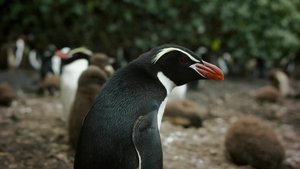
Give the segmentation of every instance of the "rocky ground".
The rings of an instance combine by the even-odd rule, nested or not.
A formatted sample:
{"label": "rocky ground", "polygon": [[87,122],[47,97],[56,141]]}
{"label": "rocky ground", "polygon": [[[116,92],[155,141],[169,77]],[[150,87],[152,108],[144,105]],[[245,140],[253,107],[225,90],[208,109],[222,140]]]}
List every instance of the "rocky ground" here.
{"label": "rocky ground", "polygon": [[[199,128],[184,128],[180,126],[175,126],[166,120],[162,124],[161,133],[164,156],[164,169],[250,169],[250,166],[236,166],[226,159],[224,149],[224,136],[230,125],[246,114],[251,114],[259,117],[267,121],[272,127],[280,139],[284,146],[286,151],[286,162],[294,169],[300,169],[300,107],[299,100],[295,99],[280,99],[277,103],[259,102],[249,96],[249,92],[267,83],[267,81],[257,80],[247,80],[227,79],[222,82],[206,81],[199,90],[188,93],[188,98],[197,102],[206,116],[203,122],[203,127]],[[41,96],[19,92],[18,98],[10,108],[0,107],[0,169],[71,169],[73,165],[74,153],[68,146],[66,134],[66,126],[61,119],[62,113],[62,107],[59,99],[59,95],[53,96]]]}

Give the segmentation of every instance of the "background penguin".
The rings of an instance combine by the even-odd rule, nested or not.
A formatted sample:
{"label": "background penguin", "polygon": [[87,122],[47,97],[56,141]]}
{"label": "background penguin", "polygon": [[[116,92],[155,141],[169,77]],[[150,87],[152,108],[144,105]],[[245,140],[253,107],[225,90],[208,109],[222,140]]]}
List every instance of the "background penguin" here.
{"label": "background penguin", "polygon": [[0,106],[11,106],[12,101],[17,98],[17,94],[16,90],[9,85],[10,84],[4,83],[0,83]]}
{"label": "background penguin", "polygon": [[[39,71],[40,73],[40,82],[39,94],[43,94],[47,92],[51,95],[55,95],[56,90],[60,88],[60,84],[61,66],[61,57],[57,56],[55,53],[56,47],[53,45],[49,45],[46,51],[44,53],[42,58],[41,56],[41,67]],[[66,47],[65,47],[61,49],[62,53],[63,53],[67,54],[70,50],[70,48]]]}
{"label": "background penguin", "polygon": [[55,93],[55,91],[59,90],[60,86],[60,77],[59,75],[51,74],[47,74],[45,78],[39,83],[39,89],[41,94],[44,94],[45,91],[48,91],[51,96],[52,94],[52,97]]}
{"label": "background penguin", "polygon": [[281,167],[285,154],[283,147],[270,127],[261,120],[257,118],[251,116],[247,116],[242,118],[231,127],[228,131],[226,135],[225,141],[225,145],[226,151],[229,157],[235,164],[242,165],[250,165],[258,169],[276,169]]}
{"label": "background penguin", "polygon": [[86,168],[93,169],[105,168],[114,169],[142,169],[161,169],[163,165],[162,162],[162,150],[159,132],[160,125],[166,101],[167,101],[167,96],[175,86],[182,85],[189,82],[200,79],[207,79],[224,80],[224,75],[220,69],[213,65],[204,61],[189,50],[183,47],[175,45],[164,45],[153,49],[139,57],[123,68],[118,70],[105,85],[97,99],[85,118],[81,131],[76,153],[74,165],[74,169],[82,169]]}
{"label": "background penguin", "polygon": [[286,97],[291,95],[293,93],[292,90],[289,77],[288,76],[286,73],[279,69],[273,69],[271,72],[271,80],[272,84],[279,92],[282,97]]}
{"label": "background penguin", "polygon": [[253,97],[260,101],[266,101],[275,102],[285,97],[295,95],[295,91],[294,90],[290,84],[290,80],[289,78],[282,70],[278,69],[275,69],[271,71],[271,77],[270,75],[271,80],[271,84],[269,85],[264,86],[257,89],[253,90],[248,93]]}
{"label": "background penguin", "polygon": [[112,75],[114,72],[114,68],[112,66],[113,62],[114,64],[114,59],[107,56],[106,54],[102,53],[94,53],[91,58],[90,60],[91,64],[91,65],[95,65],[102,69],[106,73],[108,77],[112,76]]}
{"label": "background penguin", "polygon": [[102,88],[102,85],[106,82],[107,78],[107,77],[106,73],[99,68],[95,66],[89,66],[86,70],[82,72],[78,81],[78,88],[77,90],[75,99],[70,112],[68,123],[69,123],[68,127],[69,141],[72,147],[76,149],[77,142],[84,118],[89,110],[92,106],[96,98],[96,97],[100,92]]}
{"label": "background penguin", "polygon": [[173,125],[180,125],[184,127],[201,127],[202,125],[202,119],[206,117],[205,116],[206,112],[202,111],[201,110],[201,109],[197,103],[191,100],[182,100],[168,101],[165,108],[164,117],[163,119],[166,120],[170,121]]}
{"label": "background penguin", "polygon": [[70,109],[74,100],[76,93],[78,82],[79,77],[84,70],[86,70],[89,64],[89,60],[92,53],[91,51],[85,48],[79,48],[80,50],[77,48],[70,51],[66,54],[57,53],[62,59],[62,71],[60,87],[61,91],[61,100],[62,102],[64,115],[63,120],[66,122],[69,116]]}
{"label": "background penguin", "polygon": [[277,88],[271,85],[267,85],[262,87],[261,87],[257,89],[250,91],[249,94],[250,96],[255,98],[256,100],[261,101],[265,101],[274,102],[278,101],[278,100],[280,97],[280,93]]}

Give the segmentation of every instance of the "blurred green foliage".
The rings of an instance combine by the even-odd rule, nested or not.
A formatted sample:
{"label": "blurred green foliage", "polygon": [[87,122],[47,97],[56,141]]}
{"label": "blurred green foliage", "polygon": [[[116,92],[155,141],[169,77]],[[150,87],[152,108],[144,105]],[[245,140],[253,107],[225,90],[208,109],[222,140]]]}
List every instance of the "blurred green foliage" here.
{"label": "blurred green foliage", "polygon": [[299,50],[300,42],[300,1],[296,0],[230,0],[226,1],[218,0],[198,0],[182,1],[166,0],[162,1],[156,0],[121,0],[117,1],[105,0],[88,0],[84,1],[74,0],[10,0],[0,0],[0,10],[1,14],[0,21],[0,42],[2,43],[13,40],[20,34],[31,34],[35,36],[31,46],[42,50],[51,42],[58,47],[69,46],[79,46],[84,45],[91,48],[104,51],[112,55],[116,55],[116,48],[121,47],[128,50],[144,51],[159,44],[168,43],[177,43],[195,49],[201,45],[209,48],[215,54],[226,51],[232,53],[235,58],[242,60],[257,57],[265,59],[272,64],[283,57],[294,57]]}

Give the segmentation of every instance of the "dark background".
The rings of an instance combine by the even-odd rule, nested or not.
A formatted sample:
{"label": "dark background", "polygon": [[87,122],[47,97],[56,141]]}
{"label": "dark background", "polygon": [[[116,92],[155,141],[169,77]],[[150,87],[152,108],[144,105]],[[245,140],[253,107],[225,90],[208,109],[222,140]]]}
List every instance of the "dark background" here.
{"label": "dark background", "polygon": [[[202,0],[179,1],[167,0],[163,1],[155,0],[138,1],[134,0],[121,0],[117,1],[105,0],[98,1],[92,0],[80,1],[72,0],[0,0],[0,46],[13,42],[21,35],[25,35],[31,48],[37,49],[41,53],[52,44],[59,48],[67,46],[72,47],[85,46],[95,51],[102,51],[113,57],[117,56],[117,49],[123,49],[129,60],[138,56],[141,52],[160,44],[167,43],[174,43],[182,45],[194,50],[201,46],[205,46],[211,55],[218,56],[228,51],[242,68],[248,59],[255,58],[263,59],[268,67],[281,66],[289,61],[293,62],[299,57],[300,35],[300,0],[259,0],[255,1],[249,0],[242,1],[238,0],[223,1],[215,0],[206,1]],[[282,61],[284,57],[288,61]]]}

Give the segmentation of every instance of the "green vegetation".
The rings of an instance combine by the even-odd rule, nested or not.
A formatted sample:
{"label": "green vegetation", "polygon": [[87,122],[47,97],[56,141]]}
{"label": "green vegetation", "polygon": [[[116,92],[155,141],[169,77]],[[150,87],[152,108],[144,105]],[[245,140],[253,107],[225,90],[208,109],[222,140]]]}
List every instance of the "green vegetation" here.
{"label": "green vegetation", "polygon": [[122,0],[118,1],[104,0],[99,1],[93,0],[80,1],[76,0],[33,0],[29,1],[19,0],[10,1],[0,0],[0,8],[1,14],[0,21],[1,25],[0,30],[1,43],[13,40],[20,34],[31,34],[35,36],[31,46],[42,50],[51,42],[58,47],[69,46],[79,46],[84,45],[93,49],[102,50],[114,56],[118,47],[122,47],[127,50],[141,51],[162,43],[177,43],[195,49],[200,46],[206,46],[215,54],[226,51],[231,52],[236,59],[244,60],[254,57],[266,59],[271,64],[276,63],[280,58],[285,57],[294,58],[299,51],[300,41],[300,2],[296,0],[247,0],[243,1],[237,0],[222,1],[218,0],[198,0],[182,1],[166,0],[162,1],[156,0],[146,0],[142,1],[132,0]]}

